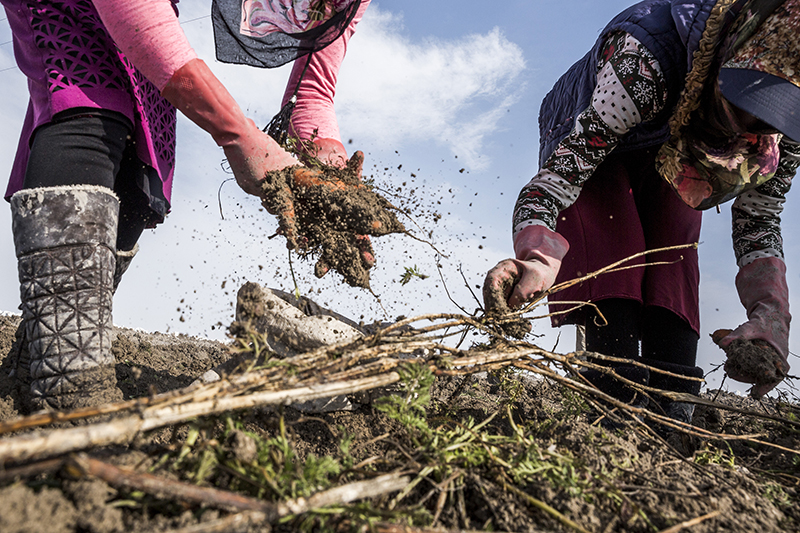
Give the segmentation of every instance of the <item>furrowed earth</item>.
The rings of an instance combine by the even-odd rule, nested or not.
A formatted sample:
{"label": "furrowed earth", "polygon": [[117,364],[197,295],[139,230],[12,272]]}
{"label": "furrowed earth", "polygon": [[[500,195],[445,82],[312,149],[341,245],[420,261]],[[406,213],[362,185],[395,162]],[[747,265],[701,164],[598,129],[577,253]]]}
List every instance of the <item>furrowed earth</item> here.
{"label": "furrowed earth", "polygon": [[[756,400],[718,391],[703,391],[702,398],[715,401],[722,407],[698,405],[693,419],[698,434],[649,430],[627,416],[612,425],[578,393],[542,375],[503,368],[471,375],[448,375],[446,362],[427,354],[429,364],[446,370],[431,373],[410,362],[400,383],[348,396],[349,411],[311,412],[288,406],[246,409],[194,419],[138,435],[131,443],[86,449],[89,458],[130,471],[206,488],[212,487],[275,503],[304,497],[351,482],[394,472],[415,481],[406,489],[283,518],[267,523],[229,522],[224,530],[214,525],[237,513],[218,505],[112,484],[81,472],[60,458],[5,465],[0,475],[0,532],[290,531],[549,531],[632,532],[800,531],[800,430],[798,401]],[[126,401],[188,386],[205,372],[239,356],[257,337],[227,343],[119,328],[113,345],[118,383]],[[1,316],[0,321],[0,419],[5,422],[19,415],[23,399],[10,371],[19,317]],[[0,445],[30,431],[25,430],[0,436]],[[54,428],[80,427],[92,421],[58,423]],[[463,352],[477,356],[487,351],[484,345]]]}

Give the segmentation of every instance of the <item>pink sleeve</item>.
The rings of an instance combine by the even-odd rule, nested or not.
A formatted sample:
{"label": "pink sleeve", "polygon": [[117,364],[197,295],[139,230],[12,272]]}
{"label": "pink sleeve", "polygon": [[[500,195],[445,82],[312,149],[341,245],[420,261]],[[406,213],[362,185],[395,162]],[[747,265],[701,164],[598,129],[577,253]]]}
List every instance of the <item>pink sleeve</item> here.
{"label": "pink sleeve", "polygon": [[[298,100],[292,116],[290,133],[304,139],[309,139],[316,129],[318,138],[327,138],[341,141],[333,102],[339,69],[344,58],[349,40],[355,32],[355,27],[361,19],[371,0],[362,0],[358,10],[350,24],[339,38],[321,51],[312,54],[311,60],[298,92]],[[304,67],[308,61],[308,56],[295,61],[283,99],[283,105],[291,98]]]}
{"label": "pink sleeve", "polygon": [[180,25],[171,0],[92,0],[103,22],[117,45],[143,75],[161,90],[178,69],[197,56],[188,41]]}

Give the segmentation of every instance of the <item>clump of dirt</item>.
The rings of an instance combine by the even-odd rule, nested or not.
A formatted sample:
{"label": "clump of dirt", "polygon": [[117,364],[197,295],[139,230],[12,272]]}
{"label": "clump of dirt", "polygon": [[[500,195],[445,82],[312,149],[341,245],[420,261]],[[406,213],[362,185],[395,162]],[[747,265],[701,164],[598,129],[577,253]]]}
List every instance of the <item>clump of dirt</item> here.
{"label": "clump of dirt", "polygon": [[261,186],[266,198],[264,204],[270,213],[278,215],[281,231],[287,239],[289,249],[297,249],[302,255],[319,258],[315,272],[319,277],[331,269],[338,271],[349,285],[369,289],[369,270],[374,264],[374,254],[366,236],[381,236],[393,233],[403,233],[407,230],[394,214],[395,208],[384,198],[361,181],[360,175],[363,156],[359,151],[343,169],[323,165],[319,168],[292,167],[268,173]]}
{"label": "clump of dirt", "polygon": [[781,382],[786,376],[786,363],[773,347],[764,341],[758,340],[753,341],[743,339],[733,341],[725,350],[727,358],[725,365],[725,370],[732,378],[745,383],[753,383],[754,386],[751,393],[757,396],[761,396],[760,390],[769,390]]}
{"label": "clump of dirt", "polygon": [[69,533],[77,530],[78,511],[61,490],[55,488],[43,487],[37,491],[22,483],[16,483],[0,490],[0,505],[3,509],[0,513],[0,530],[6,533]]}
{"label": "clump of dirt", "polygon": [[496,284],[491,282],[488,275],[483,286],[483,294],[487,317],[500,319],[496,324],[504,334],[519,339],[524,338],[526,334],[530,332],[532,327],[529,321],[523,318],[516,319],[501,319],[514,311],[507,304],[507,296],[510,292],[515,282],[514,278],[510,277],[504,277]]}

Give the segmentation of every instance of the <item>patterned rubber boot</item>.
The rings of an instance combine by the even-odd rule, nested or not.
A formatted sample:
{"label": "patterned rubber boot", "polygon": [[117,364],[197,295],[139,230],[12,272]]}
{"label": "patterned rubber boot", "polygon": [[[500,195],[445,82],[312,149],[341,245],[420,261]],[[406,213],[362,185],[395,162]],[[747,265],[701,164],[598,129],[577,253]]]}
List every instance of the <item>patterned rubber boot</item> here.
{"label": "patterned rubber boot", "polygon": [[96,186],[63,186],[22,190],[13,195],[11,201],[13,235],[18,263],[22,313],[29,352],[31,403],[32,411],[44,409],[64,411],[82,407],[99,405],[121,399],[121,393],[116,387],[115,361],[111,351],[112,317],[112,296],[119,203],[118,199],[109,189]]}

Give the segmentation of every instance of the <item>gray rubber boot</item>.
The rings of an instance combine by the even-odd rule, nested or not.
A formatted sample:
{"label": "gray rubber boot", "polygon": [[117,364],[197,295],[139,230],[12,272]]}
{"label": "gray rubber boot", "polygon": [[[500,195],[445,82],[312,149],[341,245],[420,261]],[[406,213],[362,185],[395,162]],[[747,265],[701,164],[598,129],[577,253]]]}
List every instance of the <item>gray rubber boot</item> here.
{"label": "gray rubber boot", "polygon": [[21,305],[30,362],[31,409],[71,410],[75,408],[102,404],[121,399],[121,393],[116,387],[115,362],[111,350],[112,318],[112,296],[119,201],[109,189],[96,186],[64,186],[22,190],[13,195],[11,200],[12,224],[20,284]]}

